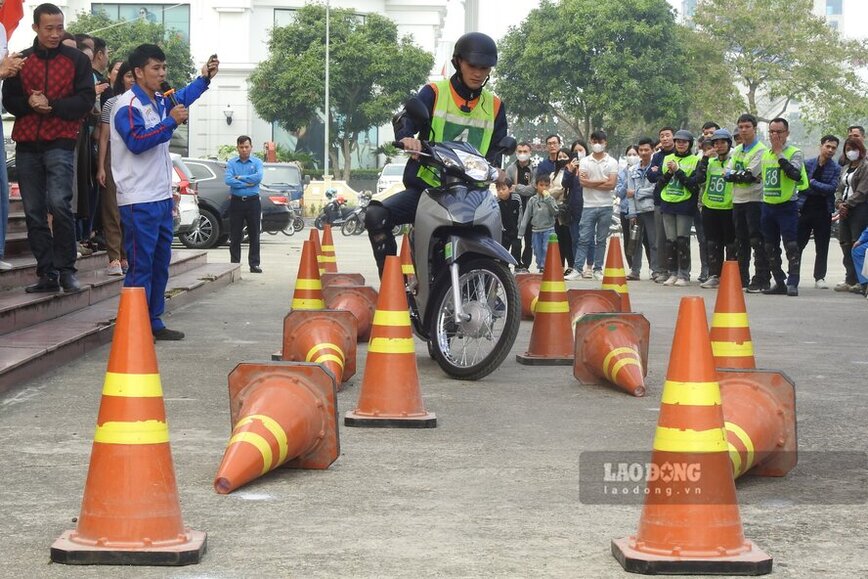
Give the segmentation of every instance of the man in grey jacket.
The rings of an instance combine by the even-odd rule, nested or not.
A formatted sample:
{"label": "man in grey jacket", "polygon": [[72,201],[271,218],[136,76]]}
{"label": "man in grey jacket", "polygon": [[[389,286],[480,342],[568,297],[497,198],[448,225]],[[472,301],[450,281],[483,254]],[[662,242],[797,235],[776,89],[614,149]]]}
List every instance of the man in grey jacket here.
{"label": "man in grey jacket", "polygon": [[[535,181],[535,173],[531,164],[531,146],[526,142],[520,142],[516,148],[516,160],[506,168],[507,178],[512,180],[515,186],[515,191],[521,197],[522,207],[522,212],[526,211],[528,200],[536,194]],[[531,232],[529,229],[524,236],[524,244],[521,256],[521,261],[516,268],[526,270],[530,267],[532,256],[532,249]]]}
{"label": "man in grey jacket", "polygon": [[635,219],[639,226],[639,233],[635,245],[632,263],[631,272],[627,275],[627,279],[634,280],[640,280],[643,246],[647,247],[649,252],[649,265],[652,275],[658,272],[657,254],[655,230],[654,195],[655,184],[648,179],[646,174],[650,166],[653,150],[653,141],[649,138],[643,138],[638,143],[638,150],[640,161],[638,165],[628,170],[626,195],[628,210],[628,216],[631,222]]}

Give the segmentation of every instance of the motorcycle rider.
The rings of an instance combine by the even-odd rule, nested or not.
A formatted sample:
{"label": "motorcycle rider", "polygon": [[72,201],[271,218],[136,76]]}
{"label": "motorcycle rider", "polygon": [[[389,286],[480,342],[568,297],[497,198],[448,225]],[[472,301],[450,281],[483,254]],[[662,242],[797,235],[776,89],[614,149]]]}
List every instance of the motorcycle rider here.
{"label": "motorcycle rider", "polygon": [[[506,136],[508,130],[505,109],[500,99],[484,88],[498,59],[496,43],[488,36],[478,32],[471,32],[460,37],[455,45],[452,61],[456,71],[451,78],[428,84],[421,88],[417,97],[428,109],[431,124],[429,134],[420,135],[423,139],[435,142],[452,141],[464,141],[476,147],[494,167],[499,167],[501,155],[491,145]],[[422,190],[439,185],[438,175],[411,156],[406,166],[403,179],[405,190],[396,194],[381,202],[373,200],[367,208],[365,223],[379,271],[382,276],[386,255],[397,255],[397,244],[391,231],[394,226],[413,222]],[[395,139],[402,143],[405,151],[412,154],[421,151],[421,141],[414,136],[422,130],[408,115],[402,114],[396,129]]]}

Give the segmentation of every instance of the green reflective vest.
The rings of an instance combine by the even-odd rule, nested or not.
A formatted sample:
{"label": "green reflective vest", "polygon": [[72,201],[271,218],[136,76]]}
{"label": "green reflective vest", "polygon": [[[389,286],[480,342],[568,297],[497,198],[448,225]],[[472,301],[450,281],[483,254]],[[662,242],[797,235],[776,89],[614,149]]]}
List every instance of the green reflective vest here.
{"label": "green reflective vest", "polygon": [[[465,102],[455,102],[461,97],[453,96],[450,80],[445,79],[431,84],[436,94],[431,123],[431,130],[427,140],[435,142],[454,141],[461,141],[469,143],[479,150],[483,156],[488,152],[493,134],[496,115],[499,110],[499,99],[490,91],[483,89],[478,101],[470,112],[463,112],[460,107]],[[437,173],[429,168],[422,166],[417,175],[428,184],[437,187],[440,183]]]}
{"label": "green reflective vest", "polygon": [[[690,199],[691,193],[678,179],[673,176],[661,192],[661,199],[668,203],[677,203],[686,201]],[[680,169],[687,177],[693,174],[699,161],[699,157],[695,155],[688,155],[684,157],[679,157],[673,153],[666,156],[663,161],[663,174],[669,173],[668,166],[669,161],[675,161]]]}
{"label": "green reflective vest", "polygon": [[[781,168],[776,154],[769,149],[763,154],[762,163],[763,202],[771,204],[781,204],[791,200],[796,191],[807,188],[808,180],[804,163],[802,163],[800,180],[796,181],[787,176]],[[783,151],[784,158],[790,160],[799,149],[789,144]]]}
{"label": "green reflective vest", "polygon": [[[747,169],[751,164],[755,156],[764,154],[767,148],[763,142],[757,142],[751,150],[747,153],[744,152],[743,145],[739,145],[733,150],[732,158],[733,170],[736,172]],[[733,185],[735,189],[743,189],[751,187],[751,184],[737,183]]]}
{"label": "green reflective vest", "polygon": [[718,158],[709,158],[705,184],[701,200],[703,206],[708,208],[721,210],[732,209],[733,205],[733,183],[725,181],[724,177],[726,169],[725,164],[728,160],[722,163]]}

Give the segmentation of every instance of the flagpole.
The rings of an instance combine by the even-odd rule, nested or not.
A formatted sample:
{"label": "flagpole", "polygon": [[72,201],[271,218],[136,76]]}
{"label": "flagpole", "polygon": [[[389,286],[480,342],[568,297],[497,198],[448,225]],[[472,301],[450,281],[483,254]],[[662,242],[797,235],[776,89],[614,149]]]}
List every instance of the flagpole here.
{"label": "flagpole", "polygon": [[325,119],[324,138],[324,177],[329,174],[330,125],[329,88],[330,81],[329,77],[330,73],[329,69],[330,51],[330,0],[326,0],[326,29],[325,52],[325,94],[324,115]]}

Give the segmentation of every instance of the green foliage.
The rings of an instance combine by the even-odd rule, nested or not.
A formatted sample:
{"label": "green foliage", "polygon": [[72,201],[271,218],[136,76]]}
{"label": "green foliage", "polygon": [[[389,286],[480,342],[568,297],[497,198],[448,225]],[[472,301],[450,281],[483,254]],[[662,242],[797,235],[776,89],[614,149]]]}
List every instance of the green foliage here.
{"label": "green foliage", "polygon": [[[385,124],[410,93],[424,83],[433,64],[433,55],[413,45],[409,37],[399,38],[396,23],[373,12],[360,19],[352,10],[332,8],[330,12],[330,49],[331,159],[338,160],[335,145],[339,145],[344,164],[343,174],[348,176],[353,152],[359,135],[371,127]],[[322,107],[324,99],[325,35],[325,7],[321,4],[309,4],[296,11],[296,21],[288,26],[273,28],[269,42],[270,57],[258,65],[249,78],[251,100],[258,115],[267,120],[274,120],[287,131],[296,131],[306,126]]]}
{"label": "green foliage", "polygon": [[134,48],[143,43],[150,43],[159,45],[166,54],[168,69],[168,83],[175,87],[182,87],[191,81],[195,72],[189,46],[180,35],[166,30],[162,24],[154,23],[141,19],[117,22],[111,19],[102,12],[95,14],[87,12],[78,12],[74,22],[67,23],[66,29],[72,34],[87,33],[105,39],[109,50],[110,61],[125,59]]}
{"label": "green foliage", "polygon": [[822,125],[842,133],[851,120],[868,117],[867,85],[856,72],[868,59],[868,47],[865,42],[845,40],[822,19],[812,13],[812,0],[702,0],[698,5],[694,20],[702,32],[723,51],[729,75],[743,85],[748,110],[763,120],[782,115],[794,101],[799,103],[803,120],[809,125]]}

